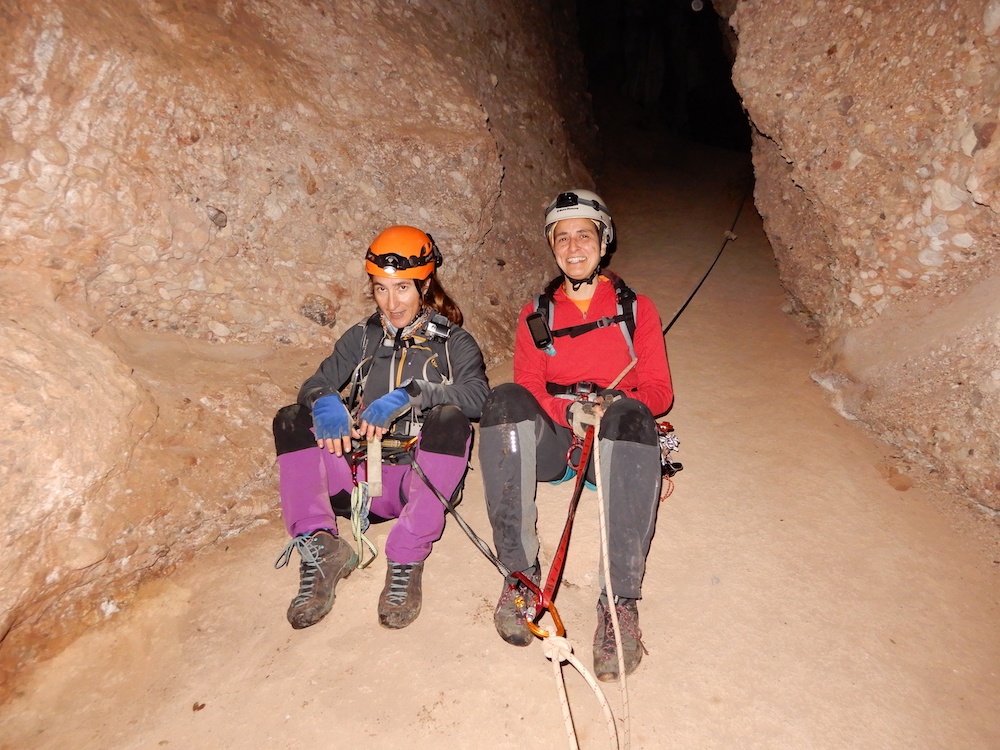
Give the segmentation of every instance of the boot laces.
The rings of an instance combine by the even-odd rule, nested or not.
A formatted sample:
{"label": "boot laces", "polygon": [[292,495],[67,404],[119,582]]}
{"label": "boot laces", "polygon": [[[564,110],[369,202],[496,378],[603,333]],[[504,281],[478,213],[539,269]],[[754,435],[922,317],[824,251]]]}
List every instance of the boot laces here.
{"label": "boot laces", "polygon": [[[641,633],[638,623],[638,614],[634,602],[624,601],[619,601],[615,606],[617,613],[623,648],[627,650],[639,646],[645,653],[646,649],[641,640]],[[600,608],[600,621],[603,628],[600,641],[601,651],[605,654],[614,654],[616,650],[614,627],[609,606],[602,601],[598,603]]]}
{"label": "boot laces", "polygon": [[404,564],[390,563],[391,571],[391,577],[389,587],[389,593],[387,599],[389,603],[395,606],[400,606],[407,600],[407,591],[413,569],[415,568],[417,564]]}
{"label": "boot laces", "polygon": [[318,572],[321,577],[326,577],[321,565],[323,561],[324,549],[314,535],[300,535],[292,538],[275,562],[275,568],[279,569],[289,564],[293,549],[298,551],[301,559],[300,568],[300,581],[299,590],[293,602],[293,606],[299,606],[312,598]]}

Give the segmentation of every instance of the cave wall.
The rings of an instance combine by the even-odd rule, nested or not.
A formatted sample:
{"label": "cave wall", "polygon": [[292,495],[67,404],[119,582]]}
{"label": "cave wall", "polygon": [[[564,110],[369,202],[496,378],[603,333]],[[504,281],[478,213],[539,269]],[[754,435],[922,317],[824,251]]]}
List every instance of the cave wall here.
{"label": "cave wall", "polygon": [[821,360],[814,374],[843,414],[862,423],[922,475],[989,512],[1000,509],[1000,277],[997,248],[1000,231],[1000,136],[1000,2],[776,2],[772,0],[717,1],[737,38],[733,78],[753,127],[753,159],[756,177],[755,197],[794,311],[804,316],[820,333]]}
{"label": "cave wall", "polygon": [[440,274],[492,363],[508,356],[518,306],[553,273],[539,225],[546,201],[568,185],[590,186],[597,144],[570,2],[410,0],[124,0],[0,0],[0,478],[4,541],[0,557],[0,667],[5,676],[127,605],[142,579],[167,572],[204,548],[275,515],[277,494],[270,420],[346,327],[370,312],[361,258],[370,240],[386,225],[410,222],[432,233],[446,258]]}

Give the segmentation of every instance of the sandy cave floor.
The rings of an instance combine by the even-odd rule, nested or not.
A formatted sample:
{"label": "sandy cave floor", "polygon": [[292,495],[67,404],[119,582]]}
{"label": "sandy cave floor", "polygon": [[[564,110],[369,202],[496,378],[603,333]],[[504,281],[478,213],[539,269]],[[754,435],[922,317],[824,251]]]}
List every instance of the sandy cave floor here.
{"label": "sandy cave floor", "polygon": [[[954,500],[936,495],[900,473],[890,454],[835,411],[809,375],[815,356],[808,329],[782,311],[784,297],[759,217],[749,204],[712,275],[666,337],[678,399],[669,417],[681,441],[675,491],[661,506],[639,611],[648,655],[628,684],[628,723],[617,685],[603,687],[618,720],[620,745],[638,748],[960,748],[975,750],[1000,747],[1000,658],[997,526]],[[482,748],[563,747],[568,743],[555,676],[539,642],[521,650],[503,643],[492,628],[492,609],[502,583],[499,575],[452,521],[427,564],[422,615],[403,632],[378,628],[374,606],[384,579],[384,557],[341,583],[332,615],[312,629],[293,632],[283,614],[298,585],[295,570],[271,568],[286,539],[277,518],[140,591],[138,601],[23,679],[17,698],[0,709],[0,747],[5,749],[246,748]],[[675,314],[718,250],[746,187],[748,159],[723,151],[659,140],[632,128],[600,186],[615,215],[622,246],[610,266],[658,304],[664,324]],[[595,618],[598,536],[595,492],[584,492],[557,605],[576,651],[588,667]],[[612,747],[595,695],[575,671],[563,670],[581,748]],[[568,485],[539,488],[544,566],[558,540],[571,491]],[[476,460],[459,511],[480,534],[489,536]],[[490,374],[494,384],[510,378],[509,363]],[[382,525],[371,535],[381,549],[388,527]]]}

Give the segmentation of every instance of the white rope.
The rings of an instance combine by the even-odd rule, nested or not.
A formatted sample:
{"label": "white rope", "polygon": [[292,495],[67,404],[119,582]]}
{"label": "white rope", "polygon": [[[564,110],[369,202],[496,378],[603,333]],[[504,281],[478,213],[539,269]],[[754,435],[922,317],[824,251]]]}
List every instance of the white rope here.
{"label": "white rope", "polygon": [[[596,483],[598,502],[599,524],[601,532],[601,543],[602,563],[605,580],[605,588],[614,631],[618,661],[620,690],[622,700],[624,745],[622,750],[630,750],[630,718],[623,649],[619,624],[612,585],[607,525],[604,502],[603,484],[601,477],[600,454],[599,443],[594,454]],[[595,427],[595,433],[599,427],[600,419]]]}
{"label": "white rope", "polygon": [[[605,578],[605,589],[615,637],[616,649],[618,659],[620,692],[622,701],[624,746],[622,750],[630,750],[630,716],[624,657],[619,622],[612,584],[607,524],[600,460],[600,444],[595,440],[597,444],[594,453],[595,476],[598,502],[599,524],[601,532],[601,543],[602,561]],[[634,357],[608,388],[614,388],[637,363],[637,358]],[[595,439],[600,427],[600,415],[595,426]]]}
{"label": "white rope", "polygon": [[[604,511],[603,494],[600,466],[600,447],[597,439],[601,417],[598,413],[594,427],[594,446],[592,454],[594,462],[601,533],[602,562],[605,575],[605,590],[608,597],[616,643],[624,717],[625,746],[619,745],[617,726],[613,712],[596,678],[573,653],[571,643],[563,637],[551,636],[543,639],[543,653],[551,661],[560,694],[560,699],[569,742],[570,750],[579,749],[561,666],[562,661],[570,663],[583,677],[595,694],[602,708],[606,721],[612,750],[628,750],[630,746],[630,723],[623,651],[611,580],[606,516]],[[607,388],[614,389],[631,368],[636,365],[638,359],[634,358]],[[581,466],[579,471],[586,471],[587,467]]]}
{"label": "white rope", "polygon": [[607,725],[611,746],[615,750],[619,747],[617,740],[617,728],[612,710],[596,679],[573,653],[571,644],[567,639],[557,636],[550,636],[543,640],[543,654],[552,661],[554,673],[560,693],[560,698],[569,741],[570,750],[578,750],[579,746],[577,739],[567,696],[565,682],[561,667],[563,661],[570,663],[583,677],[593,690],[602,708]]}

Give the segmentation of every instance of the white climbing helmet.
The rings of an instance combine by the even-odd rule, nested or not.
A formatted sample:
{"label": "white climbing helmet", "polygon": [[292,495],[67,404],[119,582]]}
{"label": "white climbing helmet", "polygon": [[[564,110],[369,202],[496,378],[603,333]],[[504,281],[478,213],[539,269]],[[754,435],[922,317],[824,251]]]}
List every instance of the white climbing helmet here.
{"label": "white climbing helmet", "polygon": [[551,242],[550,234],[552,226],[557,222],[564,219],[579,218],[585,218],[597,222],[600,226],[602,244],[609,245],[614,237],[614,231],[609,210],[603,200],[594,192],[582,189],[574,189],[559,194],[550,204],[546,210],[545,219],[545,237]]}

